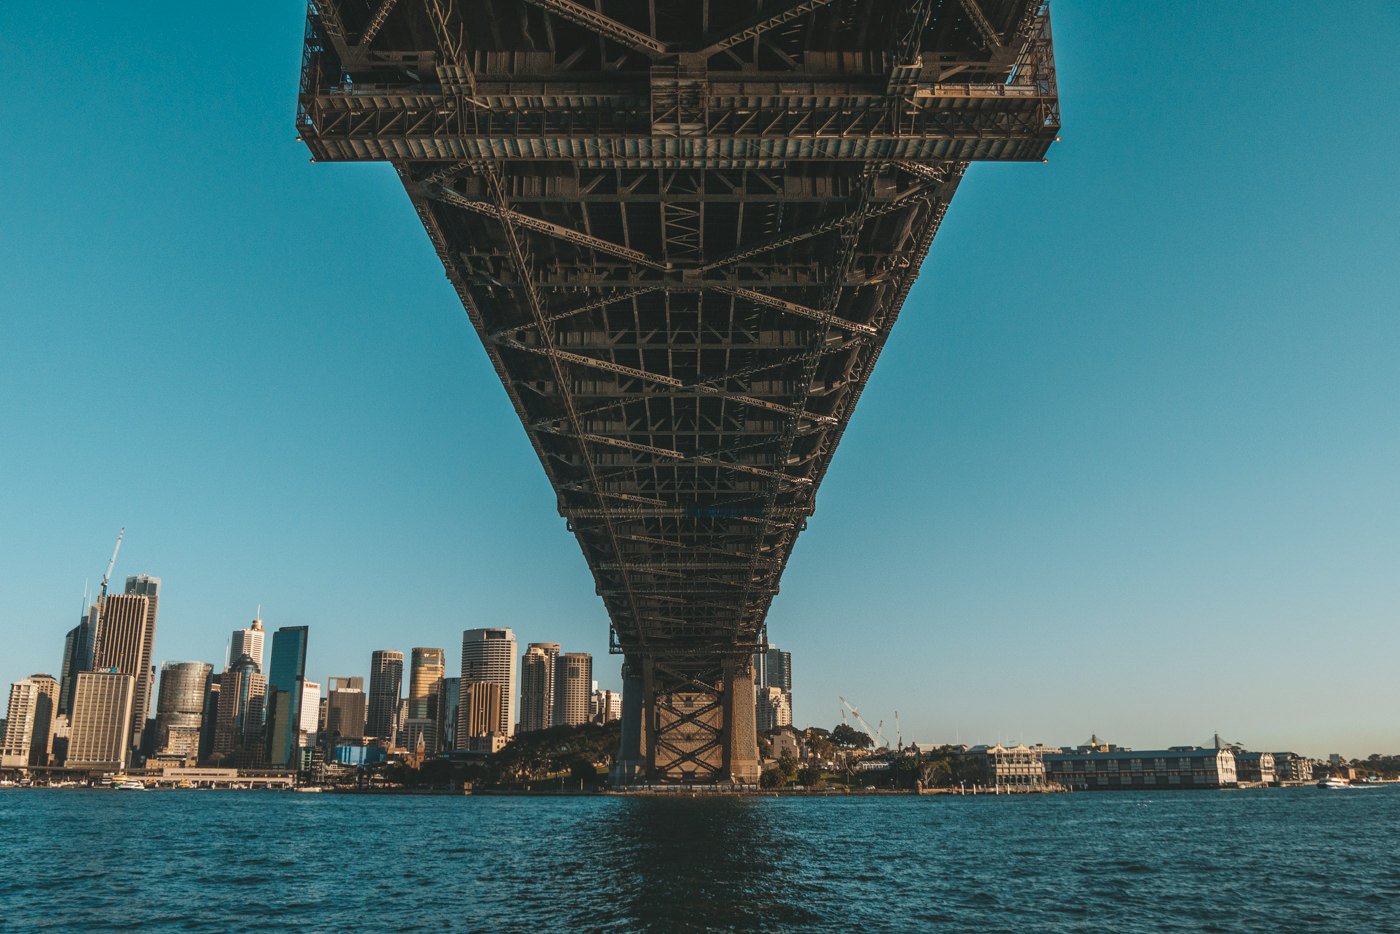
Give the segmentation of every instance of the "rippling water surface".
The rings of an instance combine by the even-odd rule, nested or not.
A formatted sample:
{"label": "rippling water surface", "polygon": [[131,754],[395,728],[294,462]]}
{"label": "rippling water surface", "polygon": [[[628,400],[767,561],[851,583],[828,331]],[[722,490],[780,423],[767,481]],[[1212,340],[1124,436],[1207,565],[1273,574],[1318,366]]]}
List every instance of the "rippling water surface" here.
{"label": "rippling water surface", "polygon": [[0,930],[224,931],[237,929],[672,932],[725,931],[1400,931],[1400,786],[1331,792],[1311,788],[1218,792],[1120,792],[1029,797],[695,798],[366,797],[258,792],[0,790]]}

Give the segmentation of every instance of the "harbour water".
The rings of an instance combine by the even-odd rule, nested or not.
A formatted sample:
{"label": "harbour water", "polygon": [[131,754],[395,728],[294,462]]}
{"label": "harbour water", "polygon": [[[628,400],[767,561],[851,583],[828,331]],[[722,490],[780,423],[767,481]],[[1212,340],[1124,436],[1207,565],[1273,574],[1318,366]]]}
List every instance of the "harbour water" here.
{"label": "harbour water", "polygon": [[0,931],[446,930],[470,932],[931,931],[1383,931],[1400,929],[1400,785],[1342,791],[1307,788],[1212,792],[1109,792],[1018,797],[744,798],[342,796],[263,792],[3,790],[0,798]]}

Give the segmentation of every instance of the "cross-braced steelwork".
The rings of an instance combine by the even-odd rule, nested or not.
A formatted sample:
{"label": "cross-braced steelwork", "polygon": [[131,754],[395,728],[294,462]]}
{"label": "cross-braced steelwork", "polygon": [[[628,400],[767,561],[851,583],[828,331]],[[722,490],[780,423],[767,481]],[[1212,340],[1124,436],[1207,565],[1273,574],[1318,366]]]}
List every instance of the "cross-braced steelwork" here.
{"label": "cross-braced steelwork", "polygon": [[297,128],[316,159],[392,161],[519,415],[593,572],[630,691],[622,756],[629,777],[653,781],[751,782],[757,778],[750,662],[782,572],[840,438],[969,160],[1041,160],[1059,126],[1048,12],[1038,0],[313,0],[308,18]]}

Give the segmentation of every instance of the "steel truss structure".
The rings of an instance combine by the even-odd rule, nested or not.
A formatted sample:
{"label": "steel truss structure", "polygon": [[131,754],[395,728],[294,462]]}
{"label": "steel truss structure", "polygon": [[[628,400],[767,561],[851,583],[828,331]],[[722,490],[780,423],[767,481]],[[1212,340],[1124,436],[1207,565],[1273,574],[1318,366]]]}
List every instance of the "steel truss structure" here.
{"label": "steel truss structure", "polygon": [[388,160],[394,165],[557,493],[558,507],[589,563],[642,713],[628,725],[635,777],[651,781],[751,781],[756,778],[750,662],[786,562],[837,445],[970,160],[1041,160],[1060,127],[1048,10],[1036,0],[312,0],[307,24],[297,128],[317,161]]}

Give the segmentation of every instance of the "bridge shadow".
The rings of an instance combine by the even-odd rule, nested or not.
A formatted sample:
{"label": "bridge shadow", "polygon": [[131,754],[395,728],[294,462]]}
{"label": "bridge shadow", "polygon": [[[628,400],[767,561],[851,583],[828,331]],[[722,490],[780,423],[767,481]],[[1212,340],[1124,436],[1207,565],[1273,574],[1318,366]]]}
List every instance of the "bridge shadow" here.
{"label": "bridge shadow", "polygon": [[610,921],[588,925],[593,930],[613,932],[650,931],[684,932],[701,931],[799,930],[811,927],[818,917],[802,905],[800,886],[794,884],[789,839],[772,809],[749,797],[665,797],[628,798],[619,808],[609,808],[595,826],[597,850],[607,853],[613,876],[610,886],[617,900],[617,913]]}

